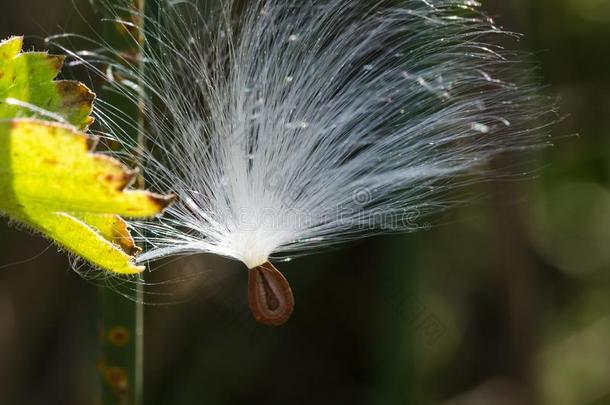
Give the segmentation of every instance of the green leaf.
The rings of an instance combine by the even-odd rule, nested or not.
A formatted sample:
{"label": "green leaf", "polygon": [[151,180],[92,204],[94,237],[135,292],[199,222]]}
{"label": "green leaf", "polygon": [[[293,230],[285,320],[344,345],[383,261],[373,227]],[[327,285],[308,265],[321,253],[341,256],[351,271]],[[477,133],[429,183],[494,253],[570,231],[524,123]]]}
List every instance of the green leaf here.
{"label": "green leaf", "polygon": [[[81,132],[77,128],[85,129],[93,120],[90,116],[95,95],[81,83],[69,81],[53,81],[63,64],[64,58],[36,52],[21,53],[22,37],[14,37],[0,43],[0,211],[52,239],[71,252],[82,257],[98,267],[120,274],[133,274],[142,271],[143,267],[134,265],[134,257],[139,251],[127,229],[127,224],[121,217],[149,217],[159,214],[174,198],[128,188],[137,174],[116,160],[92,150],[95,139]],[[64,123],[52,122],[23,117],[53,118]]]}
{"label": "green leaf", "polygon": [[[23,43],[23,37],[13,37],[0,43],[0,118],[30,117],[49,118],[44,116],[43,111],[57,114],[67,122],[81,129],[87,128],[94,120],[90,116],[95,95],[83,84],[76,81],[53,81],[60,71],[64,62],[64,56],[49,55],[43,52],[34,52],[20,53]],[[34,106],[41,110],[36,111],[32,109],[24,108],[24,104]]]}

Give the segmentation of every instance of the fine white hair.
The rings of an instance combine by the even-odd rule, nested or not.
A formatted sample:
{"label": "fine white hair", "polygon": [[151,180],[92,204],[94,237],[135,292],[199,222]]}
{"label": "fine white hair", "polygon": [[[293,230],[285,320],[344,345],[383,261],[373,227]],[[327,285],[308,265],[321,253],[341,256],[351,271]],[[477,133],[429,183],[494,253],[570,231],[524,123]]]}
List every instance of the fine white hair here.
{"label": "fine white hair", "polygon": [[[127,115],[100,99],[96,108],[97,119],[128,148],[139,130],[146,140],[147,147],[141,162],[151,188],[175,193],[179,199],[158,219],[130,222],[137,239],[146,248],[139,262],[176,254],[213,253],[240,260],[252,269],[270,259],[304,253],[374,233],[417,230],[419,218],[452,205],[450,192],[464,184],[495,175],[486,168],[490,158],[504,152],[529,150],[545,144],[550,111],[531,79],[531,67],[501,45],[517,37],[496,27],[473,0],[406,0],[402,1],[292,0],[213,1],[202,7],[195,0],[166,4],[160,19],[145,18],[145,44],[134,33],[132,44],[142,55],[141,64],[104,46],[92,52],[71,53],[107,79],[111,88],[141,107],[146,125],[138,127]],[[137,12],[115,9],[116,15]],[[130,28],[124,14],[119,23]]]}

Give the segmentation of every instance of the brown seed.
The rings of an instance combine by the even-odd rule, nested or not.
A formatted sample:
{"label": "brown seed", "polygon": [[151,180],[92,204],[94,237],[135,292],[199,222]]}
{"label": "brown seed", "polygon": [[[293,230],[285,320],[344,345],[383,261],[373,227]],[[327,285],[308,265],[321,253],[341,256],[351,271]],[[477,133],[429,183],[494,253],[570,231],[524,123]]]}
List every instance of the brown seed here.
{"label": "brown seed", "polygon": [[285,323],[290,317],[293,311],[294,305],[294,299],[292,291],[287,280],[269,261],[262,265],[255,267],[249,270],[248,290],[248,300],[251,311],[255,319],[261,323],[270,326],[279,326]]}

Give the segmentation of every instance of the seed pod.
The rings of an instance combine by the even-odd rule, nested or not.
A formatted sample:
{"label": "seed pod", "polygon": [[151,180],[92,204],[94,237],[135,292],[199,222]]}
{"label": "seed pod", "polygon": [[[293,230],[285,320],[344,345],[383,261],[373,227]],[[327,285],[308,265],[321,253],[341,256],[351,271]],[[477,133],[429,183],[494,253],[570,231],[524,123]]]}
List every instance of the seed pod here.
{"label": "seed pod", "polygon": [[290,317],[293,311],[294,305],[294,297],[290,286],[287,280],[269,261],[262,265],[249,269],[248,286],[248,300],[251,311],[255,319],[261,323],[270,326],[279,326],[285,323]]}

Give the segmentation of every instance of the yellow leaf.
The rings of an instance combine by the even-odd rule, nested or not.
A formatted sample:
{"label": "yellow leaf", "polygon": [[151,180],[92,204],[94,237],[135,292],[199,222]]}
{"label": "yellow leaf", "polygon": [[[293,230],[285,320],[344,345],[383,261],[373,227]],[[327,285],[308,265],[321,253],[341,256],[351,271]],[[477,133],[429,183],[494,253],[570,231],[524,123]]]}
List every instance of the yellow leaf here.
{"label": "yellow leaf", "polygon": [[[128,189],[136,174],[117,160],[91,150],[95,139],[77,130],[86,128],[94,120],[90,116],[95,95],[82,83],[71,81],[54,81],[64,62],[64,57],[38,52],[21,53],[23,42],[22,37],[14,37],[0,42],[0,211],[52,239],[71,252],[106,270],[122,274],[132,274],[142,271],[143,267],[134,265],[135,255],[140,251],[129,233],[126,222],[120,217],[150,217],[158,214],[170,203],[173,197],[160,195],[141,190]],[[59,122],[41,121],[33,118],[52,119]]]}
{"label": "yellow leaf", "polygon": [[17,214],[15,218],[48,236],[71,252],[100,267],[119,274],[136,274],[144,270],[144,267],[135,265],[133,261],[133,257],[105,238],[102,234],[83,221],[66,213],[54,212],[46,212],[38,210],[30,210],[26,208]]}
{"label": "yellow leaf", "polygon": [[138,250],[127,230],[126,224],[117,214],[127,215],[133,217],[147,217],[155,215],[171,202],[172,197],[166,197],[140,190],[125,190],[133,175],[126,167],[114,159],[88,151],[90,138],[68,126],[36,120],[16,120],[0,122],[0,196],[0,210],[18,220],[50,237],[72,252],[81,256],[97,266],[119,273],[132,273],[142,270],[133,264],[133,256]]}
{"label": "yellow leaf", "polygon": [[165,197],[141,190],[124,190],[134,173],[112,158],[90,152],[88,146],[90,138],[68,126],[54,123],[26,119],[0,122],[0,196],[0,210],[18,220],[50,237],[72,252],[81,256],[97,266],[119,273],[132,273],[142,270],[133,264],[133,256],[138,250],[129,234],[125,223],[117,214],[128,215],[134,217],[146,217],[156,215],[171,201],[171,197]]}
{"label": "yellow leaf", "polygon": [[156,215],[167,205],[171,198],[165,197],[142,190],[124,190],[136,174],[116,160],[104,155],[89,152],[90,137],[64,125],[27,119],[0,122],[0,164],[0,193],[6,196],[0,203],[1,209],[17,209],[23,205],[33,208],[50,211],[97,213],[108,213],[131,217],[148,217]]}

